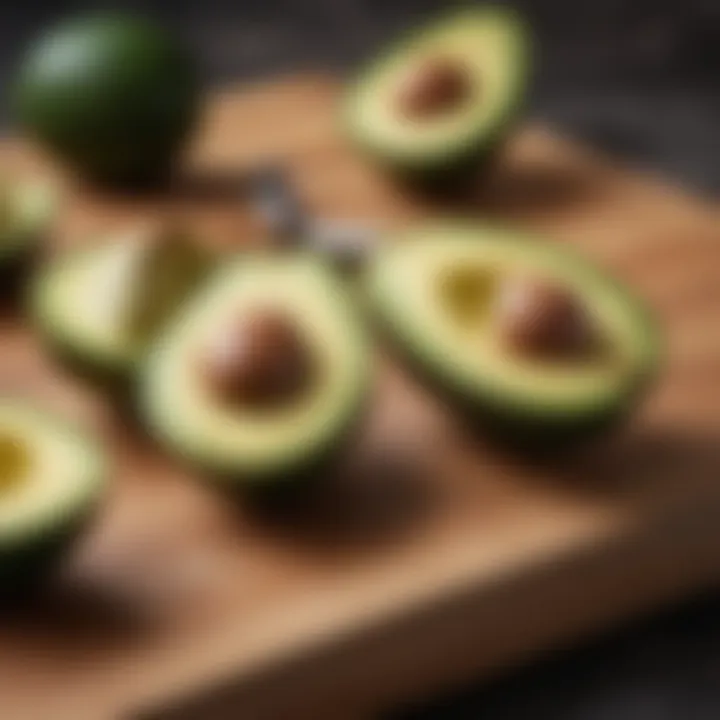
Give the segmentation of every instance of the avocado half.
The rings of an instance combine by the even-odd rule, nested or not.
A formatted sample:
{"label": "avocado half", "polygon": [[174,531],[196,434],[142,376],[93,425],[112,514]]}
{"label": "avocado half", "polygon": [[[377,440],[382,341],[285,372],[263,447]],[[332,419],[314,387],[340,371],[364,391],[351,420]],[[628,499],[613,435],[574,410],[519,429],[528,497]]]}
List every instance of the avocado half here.
{"label": "avocado half", "polygon": [[19,121],[27,132],[89,179],[111,184],[130,185],[152,182],[165,176],[188,137],[198,114],[200,93],[198,74],[190,54],[171,33],[142,17],[117,11],[94,13],[66,20],[51,28],[31,45],[20,67],[14,88],[14,108]]}
{"label": "avocado half", "polygon": [[[376,256],[365,278],[370,304],[406,357],[447,401],[484,430],[502,441],[531,450],[558,450],[616,424],[631,411],[655,374],[660,353],[657,328],[643,305],[621,285],[569,250],[516,232],[483,225],[447,223],[408,232]],[[607,351],[589,359],[556,362],[520,356],[503,345],[492,323],[491,310],[502,277],[511,272],[539,275],[575,292],[589,310],[607,345]]]}
{"label": "avocado half", "polygon": [[[479,7],[457,11],[413,33],[394,44],[369,65],[349,88],[344,107],[345,124],[350,135],[360,147],[382,164],[405,179],[426,187],[454,186],[478,173],[512,129],[524,105],[529,65],[530,43],[526,24],[516,11],[502,7]],[[398,86],[415,64],[434,56],[458,62],[467,74],[470,85],[470,95],[454,109],[435,117],[409,119],[398,109],[397,98]]]}
{"label": "avocado half", "polygon": [[35,260],[42,240],[52,220],[56,204],[54,191],[48,183],[31,180],[18,180],[12,179],[0,185],[0,294],[4,296],[14,295],[25,280],[28,272]]}
{"label": "avocado half", "polygon": [[106,479],[106,464],[102,450],[95,440],[68,426],[67,422],[15,398],[0,399],[0,598],[8,599],[25,590],[43,577],[62,557],[90,517],[100,498]]}
{"label": "avocado half", "polygon": [[80,375],[121,390],[126,389],[149,342],[166,320],[205,277],[211,262],[208,255],[183,235],[149,233],[143,228],[134,228],[118,233],[101,244],[68,251],[48,263],[34,279],[30,295],[31,316],[47,344],[63,362]]}
{"label": "avocado half", "polygon": [[[151,434],[176,454],[218,479],[221,487],[256,497],[277,497],[322,475],[342,448],[362,415],[369,388],[369,345],[360,319],[345,287],[331,269],[313,257],[297,256],[240,257],[223,267],[166,329],[148,353],[140,378],[140,407]],[[288,316],[300,329],[320,371],[307,392],[288,406],[266,412],[224,403],[211,392],[198,368],[197,357],[206,333],[217,321],[237,317],[267,303]]]}

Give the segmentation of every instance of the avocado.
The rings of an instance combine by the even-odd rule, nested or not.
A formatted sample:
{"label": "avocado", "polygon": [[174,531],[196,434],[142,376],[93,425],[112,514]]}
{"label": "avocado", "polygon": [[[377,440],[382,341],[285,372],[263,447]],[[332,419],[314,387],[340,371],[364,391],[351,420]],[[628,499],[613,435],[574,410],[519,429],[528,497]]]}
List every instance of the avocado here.
{"label": "avocado", "polygon": [[127,185],[152,182],[165,176],[192,128],[198,112],[199,82],[192,58],[172,35],[149,21],[129,14],[104,12],[67,20],[49,30],[31,46],[20,67],[15,87],[15,110],[21,125],[53,153],[73,166],[85,176],[103,183]]}
{"label": "avocado", "polygon": [[512,129],[523,105],[528,74],[529,36],[523,21],[515,11],[498,7],[478,7],[456,11],[396,42],[369,65],[349,88],[344,107],[345,123],[351,138],[370,155],[400,176],[419,185],[429,187],[456,186],[479,172]]}
{"label": "avocado", "polygon": [[102,243],[65,252],[42,268],[34,279],[30,295],[31,316],[48,345],[67,364],[82,375],[125,389],[149,341],[177,307],[201,282],[209,268],[211,259],[186,233],[170,225],[149,224],[124,229]]}
{"label": "avocado", "polygon": [[41,241],[51,222],[55,207],[55,195],[50,184],[35,180],[13,179],[0,180],[0,294],[4,297],[15,295],[24,281],[38,253]]}
{"label": "avocado", "polygon": [[478,224],[447,222],[412,230],[376,255],[364,279],[369,303],[403,354],[452,407],[497,439],[532,450],[560,450],[613,425],[630,412],[657,371],[659,352],[658,330],[643,305],[616,281],[567,249],[512,230]]}
{"label": "avocado", "polygon": [[[169,324],[147,355],[139,382],[141,413],[153,437],[216,480],[233,496],[240,490],[245,497],[277,497],[308,486],[307,480],[324,477],[362,415],[369,386],[369,348],[362,323],[343,283],[318,259],[300,255],[242,257],[228,262]],[[214,346],[216,353],[208,360],[208,350]]]}
{"label": "avocado", "polygon": [[71,427],[62,419],[37,408],[20,399],[7,397],[0,400],[0,596],[6,600],[25,590],[42,578],[63,556],[96,507],[106,481],[105,460],[101,449],[94,439]]}

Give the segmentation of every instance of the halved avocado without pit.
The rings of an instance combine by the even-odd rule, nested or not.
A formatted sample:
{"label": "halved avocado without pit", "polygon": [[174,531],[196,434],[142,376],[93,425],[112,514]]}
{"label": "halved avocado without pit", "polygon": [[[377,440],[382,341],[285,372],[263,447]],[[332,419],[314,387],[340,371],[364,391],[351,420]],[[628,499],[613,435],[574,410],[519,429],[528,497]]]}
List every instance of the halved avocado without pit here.
{"label": "halved avocado without pit", "polygon": [[456,11],[414,32],[394,44],[366,68],[349,88],[344,109],[346,124],[350,136],[375,159],[406,178],[428,186],[456,185],[481,169],[513,127],[524,103],[529,65],[529,35],[523,20],[514,10],[498,7],[478,7]]}
{"label": "halved avocado without pit", "polygon": [[374,311],[413,367],[455,408],[498,439],[532,450],[559,450],[617,423],[633,409],[656,372],[659,354],[658,330],[644,306],[616,281],[568,249],[509,230],[475,224],[445,223],[410,231],[379,253],[368,270],[365,287]]}
{"label": "halved avocado without pit", "polygon": [[83,375],[122,386],[132,377],[148,343],[166,320],[205,277],[211,261],[209,256],[185,233],[171,226],[144,225],[125,230],[99,244],[68,251],[52,261],[36,276],[31,295],[31,308],[36,324],[51,348],[70,366]]}
{"label": "halved avocado without pit", "polygon": [[314,257],[298,256],[238,257],[221,268],[172,322],[153,345],[141,371],[140,405],[150,432],[165,446],[218,480],[223,488],[257,497],[282,494],[289,488],[306,487],[306,480],[322,476],[362,416],[369,387],[369,350],[363,327],[346,288],[331,270]]}
{"label": "halved avocado without pit", "polygon": [[15,398],[2,398],[0,402],[0,597],[4,600],[16,597],[43,578],[63,556],[72,542],[88,521],[98,503],[106,481],[106,464],[102,450],[98,443],[83,432],[70,427],[66,421]]}

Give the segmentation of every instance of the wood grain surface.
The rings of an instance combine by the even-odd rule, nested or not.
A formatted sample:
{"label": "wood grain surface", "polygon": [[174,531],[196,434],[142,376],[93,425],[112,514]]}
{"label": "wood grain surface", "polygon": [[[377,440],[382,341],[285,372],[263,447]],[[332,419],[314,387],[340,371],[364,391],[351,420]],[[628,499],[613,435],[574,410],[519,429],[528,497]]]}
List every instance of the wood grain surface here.
{"label": "wood grain surface", "polygon": [[[0,621],[0,716],[20,720],[105,720],[123,717],[232,718],[366,717],[391,701],[412,697],[481,671],[491,673],[539,649],[606,626],[609,622],[720,578],[720,219],[713,209],[676,189],[613,167],[592,154],[531,126],[514,136],[483,185],[464,200],[432,206],[400,191],[346,147],[336,128],[336,86],[323,78],[302,78],[220,95],[213,103],[190,159],[188,178],[163,198],[116,198],[69,187],[54,248],[85,242],[109,228],[161,213],[181,218],[222,249],[263,243],[263,230],[239,197],[238,184],[246,169],[273,158],[286,163],[306,202],[325,216],[362,218],[384,232],[437,213],[489,216],[545,232],[577,247],[633,285],[661,316],[667,337],[667,360],[657,389],[629,428],[579,457],[550,466],[530,467],[469,437],[437,403],[390,362],[379,357],[374,407],[335,490],[292,517],[265,517],[232,507],[152,447],[99,396],[61,373],[42,353],[23,321],[9,316],[3,320],[0,386],[27,393],[98,428],[107,438],[117,471],[106,503],[93,528],[47,594]],[[3,157],[37,171],[37,164],[18,143],[6,143]]]}

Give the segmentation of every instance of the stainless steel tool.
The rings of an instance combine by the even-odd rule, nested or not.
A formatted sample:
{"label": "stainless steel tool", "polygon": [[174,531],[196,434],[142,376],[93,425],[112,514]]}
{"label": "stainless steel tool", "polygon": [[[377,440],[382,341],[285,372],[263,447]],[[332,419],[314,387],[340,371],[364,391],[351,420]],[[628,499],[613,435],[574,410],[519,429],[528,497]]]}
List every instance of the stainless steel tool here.
{"label": "stainless steel tool", "polygon": [[289,248],[303,247],[319,253],[326,257],[343,272],[356,273],[379,242],[379,233],[367,224],[360,221],[314,218],[304,207],[285,172],[279,165],[267,165],[256,170],[248,176],[246,189],[250,202],[263,219],[273,238],[281,247]]}

